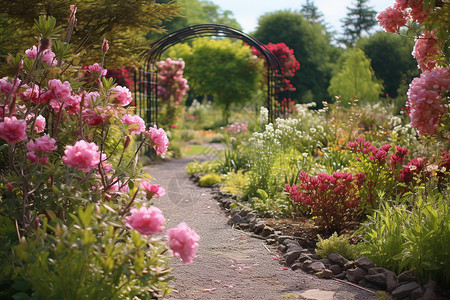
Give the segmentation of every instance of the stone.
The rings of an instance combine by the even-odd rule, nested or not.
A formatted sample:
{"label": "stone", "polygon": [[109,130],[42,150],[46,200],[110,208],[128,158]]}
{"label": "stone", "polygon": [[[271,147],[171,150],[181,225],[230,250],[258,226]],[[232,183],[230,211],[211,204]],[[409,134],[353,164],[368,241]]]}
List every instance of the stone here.
{"label": "stone", "polygon": [[239,215],[243,218],[247,218],[245,217],[251,212],[248,210],[244,210],[246,209],[239,211]]}
{"label": "stone", "polygon": [[373,275],[381,273],[385,273],[387,270],[385,268],[379,267],[373,267],[368,270],[368,275]]}
{"label": "stone", "polygon": [[319,261],[323,263],[325,266],[326,267],[328,268],[331,264],[330,260],[325,258],[326,259],[320,259]]}
{"label": "stone", "polygon": [[347,270],[347,272],[346,276],[349,281],[355,283],[357,283],[361,281],[367,273],[363,268],[358,267],[355,269],[351,269]]}
{"label": "stone", "polygon": [[341,272],[343,273],[340,273],[334,276],[334,278],[342,280],[345,280],[346,278],[346,272]]}
{"label": "stone", "polygon": [[325,269],[321,271],[317,274],[320,278],[327,279],[332,279],[334,275],[332,271],[328,269]]}
{"label": "stone", "polygon": [[344,267],[347,262],[348,264],[348,260],[344,257],[341,255],[337,253],[331,253],[328,257],[329,260],[334,263],[342,267]]}
{"label": "stone", "polygon": [[418,288],[411,292],[410,298],[411,297],[413,299],[417,299],[423,296],[423,291],[421,287]]}
{"label": "stone", "polygon": [[398,275],[398,280],[400,283],[405,282],[410,282],[415,281],[417,280],[413,272],[409,270],[407,271],[405,271]]}
{"label": "stone", "polygon": [[276,240],[274,239],[268,238],[267,240],[266,238],[266,242],[268,245],[272,245],[276,243]]}
{"label": "stone", "polygon": [[321,262],[319,261],[315,261],[317,262],[313,262],[310,266],[311,270],[315,273],[317,273],[322,271],[326,269],[325,265]]}
{"label": "stone", "polygon": [[395,273],[391,271],[387,271],[386,273],[385,271],[386,277],[386,291],[390,293],[396,289],[399,285],[396,274]]}
{"label": "stone", "polygon": [[263,223],[257,223],[254,228],[253,230],[256,234],[260,234],[262,232],[266,225]]}
{"label": "stone", "polygon": [[263,237],[267,237],[272,234],[273,234],[274,230],[272,227],[266,226],[265,226],[262,231],[261,234]]}
{"label": "stone", "polygon": [[325,291],[317,289],[310,289],[312,290],[308,290],[300,294],[300,296],[303,298],[301,299],[315,300],[319,300],[317,299],[324,300],[333,300],[335,297],[335,292],[329,291]]}
{"label": "stone", "polygon": [[288,240],[293,242],[296,243],[296,242],[293,238],[292,236],[280,235],[278,237],[278,242],[281,243],[285,244],[285,240],[286,241]]}
{"label": "stone", "polygon": [[303,253],[301,253],[299,257],[299,261],[302,262],[304,262],[306,260],[312,260],[312,258],[309,254]]}
{"label": "stone", "polygon": [[246,230],[244,229],[248,229],[250,228],[250,224],[246,223],[240,223],[236,225],[241,229]]}
{"label": "stone", "polygon": [[344,269],[348,270],[349,269],[354,269],[356,266],[355,261],[349,261],[344,265]]}
{"label": "stone", "polygon": [[294,240],[289,237],[283,239],[282,235],[281,237],[278,238],[281,239],[282,239],[282,243],[288,246],[289,244],[293,244],[298,245],[300,246],[297,241]]}
{"label": "stone", "polygon": [[313,262],[312,260],[307,260],[303,262],[302,265],[302,269],[305,271],[310,271],[311,269],[310,267]]}
{"label": "stone", "polygon": [[371,268],[374,267],[374,263],[368,258],[364,256],[362,256],[355,262],[357,267],[363,268],[363,269],[367,271]]}
{"label": "stone", "polygon": [[343,269],[340,265],[335,264],[331,264],[329,268],[333,273],[335,275],[342,273]]}
{"label": "stone", "polygon": [[410,296],[411,293],[418,288],[420,288],[420,285],[416,282],[410,282],[399,286],[392,292],[392,296],[398,299],[404,298],[405,297]]}
{"label": "stone", "polygon": [[386,277],[385,273],[376,273],[378,274],[370,275],[366,275],[364,278],[366,281],[384,289],[386,288]]}
{"label": "stone", "polygon": [[257,215],[252,212],[250,213],[248,213],[245,218],[246,222],[251,223],[256,221],[257,217]]}
{"label": "stone", "polygon": [[290,266],[291,265],[298,259],[301,253],[302,252],[297,250],[291,251],[289,249],[285,256],[286,264]]}
{"label": "stone", "polygon": [[292,270],[296,270],[301,269],[303,264],[299,262],[292,264],[291,268]]}
{"label": "stone", "polygon": [[230,218],[231,223],[236,224],[238,224],[242,222],[243,220],[241,216],[237,214],[233,214],[235,215],[232,215],[231,220]]}
{"label": "stone", "polygon": [[278,248],[279,251],[284,253],[287,249],[287,246],[282,244],[280,244],[279,243]]}

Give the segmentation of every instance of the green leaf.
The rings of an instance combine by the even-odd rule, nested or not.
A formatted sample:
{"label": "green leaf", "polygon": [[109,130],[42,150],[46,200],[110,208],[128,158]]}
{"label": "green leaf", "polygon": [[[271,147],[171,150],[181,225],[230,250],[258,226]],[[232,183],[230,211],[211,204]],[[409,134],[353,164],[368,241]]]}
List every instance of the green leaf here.
{"label": "green leaf", "polygon": [[11,297],[15,300],[24,300],[33,299],[30,296],[23,292],[20,292],[15,294]]}

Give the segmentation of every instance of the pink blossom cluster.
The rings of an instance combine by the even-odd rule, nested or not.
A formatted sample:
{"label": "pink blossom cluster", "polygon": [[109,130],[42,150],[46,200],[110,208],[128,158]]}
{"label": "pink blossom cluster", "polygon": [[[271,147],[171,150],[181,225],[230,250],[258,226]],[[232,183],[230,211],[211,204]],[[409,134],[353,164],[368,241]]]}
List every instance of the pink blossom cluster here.
{"label": "pink blossom cluster", "polygon": [[449,70],[444,68],[437,68],[432,70],[423,72],[420,77],[413,80],[407,93],[408,95],[407,107],[409,108],[409,115],[411,120],[411,124],[417,131],[419,135],[432,135],[436,133],[441,118],[448,113],[448,106],[444,106],[442,102],[442,93],[446,91],[450,90],[450,77]]}
{"label": "pink blossom cluster", "polygon": [[2,122],[0,122],[0,138],[4,139],[9,144],[13,144],[20,141],[24,141],[27,139],[26,130],[27,126],[26,125],[26,120],[19,120],[14,116],[10,117],[4,117]]}
{"label": "pink blossom cluster", "polygon": [[135,209],[131,209],[131,215],[126,218],[126,225],[142,234],[147,235],[151,235],[162,232],[164,229],[163,222],[164,224],[165,219],[160,209],[154,206],[150,206],[147,208],[144,204],[139,210]]}
{"label": "pink blossom cluster", "polygon": [[396,3],[392,6],[381,12],[377,16],[377,18],[381,27],[382,27],[388,32],[398,33],[401,26],[405,26],[408,20],[412,20],[421,23],[425,20],[428,15],[427,11],[423,10],[423,0],[396,0]]}
{"label": "pink blossom cluster", "polygon": [[147,138],[149,139],[150,143],[150,145],[155,149],[156,153],[164,157],[168,148],[169,144],[169,140],[168,139],[165,131],[161,128],[158,129],[156,125],[152,126],[154,127],[150,127],[148,131],[144,133]]}
{"label": "pink blossom cluster", "polygon": [[142,181],[140,184],[140,188],[144,189],[145,192],[147,196],[147,200],[149,200],[153,198],[154,197],[159,198],[157,197],[161,197],[165,195],[165,189],[159,185],[155,184],[151,184],[150,182],[146,181]]}
{"label": "pink blossom cluster", "polygon": [[97,168],[100,161],[100,154],[98,151],[98,146],[94,143],[89,143],[83,140],[81,140],[76,142],[73,146],[67,145],[62,160],[67,166],[71,168],[76,168],[88,172],[92,168]]}
{"label": "pink blossom cluster", "polygon": [[126,106],[130,104],[133,101],[131,92],[130,92],[128,88],[120,86],[117,86],[112,89],[111,93],[113,96],[114,97],[113,102],[122,106]]}
{"label": "pink blossom cluster", "polygon": [[358,152],[363,154],[367,154],[369,160],[377,163],[382,164],[386,161],[389,150],[392,146],[389,144],[382,145],[379,149],[373,145],[368,141],[363,138],[359,137],[354,141],[350,141],[348,144],[349,148],[354,152]]}
{"label": "pink blossom cluster", "polygon": [[[45,63],[50,66],[56,66],[58,62],[55,58],[56,55],[53,53],[51,49],[45,49],[41,54],[41,60]],[[25,54],[31,59],[36,59],[40,50],[35,46],[31,46],[33,47],[25,51]]]}
{"label": "pink blossom cluster", "polygon": [[166,234],[166,238],[169,242],[169,246],[173,252],[174,256],[180,257],[184,263],[191,263],[195,257],[198,247],[199,235],[184,222],[182,222],[176,227],[168,230]]}
{"label": "pink blossom cluster", "polygon": [[172,96],[176,104],[180,103],[188,88],[187,81],[183,76],[183,70],[185,65],[183,60],[174,61],[168,57],[165,61],[161,61],[156,64],[158,69],[158,94],[162,99],[164,101],[168,101]]}
{"label": "pink blossom cluster", "polygon": [[[416,184],[421,180],[427,178],[431,175],[430,174],[426,172],[424,172],[426,167],[427,159],[423,158],[414,158],[401,169],[399,176],[399,180],[404,183],[409,184],[414,183],[412,184]],[[420,176],[424,176],[424,178],[419,178]]]}
{"label": "pink blossom cluster", "polygon": [[146,127],[145,126],[145,122],[142,118],[137,115],[134,115],[126,114],[122,116],[122,120],[123,124],[130,125],[132,125],[128,127],[128,131],[130,135],[134,135],[139,134],[145,131]]}
{"label": "pink blossom cluster", "polygon": [[35,132],[40,133],[44,131],[46,124],[46,120],[42,115],[38,115],[36,118],[35,114],[31,113],[26,116],[25,120],[30,122],[30,123],[34,122],[34,128]]}
{"label": "pink blossom cluster", "polygon": [[27,144],[27,148],[29,151],[27,154],[27,158],[33,163],[38,162],[42,164],[46,164],[48,160],[48,156],[44,153],[49,153],[55,151],[57,148],[55,139],[51,138],[49,135],[45,134],[44,135],[34,140],[30,140]]}
{"label": "pink blossom cluster", "polygon": [[331,232],[338,231],[352,218],[354,213],[359,205],[361,200],[359,194],[360,189],[366,178],[366,174],[360,173],[353,175],[349,173],[336,172],[331,175],[323,173],[318,174],[316,177],[310,175],[303,170],[299,174],[300,185],[285,186],[285,190],[289,193],[291,199],[296,203],[311,209],[312,215],[318,218],[318,224],[324,229]]}
{"label": "pink blossom cluster", "polygon": [[6,101],[8,97],[15,97],[15,94],[21,83],[20,79],[16,78],[17,79],[11,79],[7,77],[4,77],[0,79],[0,93],[3,94],[4,101],[5,99]]}
{"label": "pink blossom cluster", "polygon": [[245,133],[248,129],[248,124],[244,123],[240,123],[236,122],[235,123],[227,125],[224,129],[230,133],[234,134],[241,133]]}
{"label": "pink blossom cluster", "polygon": [[103,68],[97,63],[95,63],[95,64],[83,67],[85,71],[81,74],[80,75],[81,78],[83,78],[88,81],[92,81],[99,82],[101,81],[101,77],[105,77],[107,74],[107,70]]}
{"label": "pink blossom cluster", "polygon": [[113,109],[110,107],[97,107],[93,109],[86,109],[82,111],[82,118],[83,122],[90,126],[94,126],[92,127],[98,126],[107,121],[110,117],[107,113],[108,111]]}
{"label": "pink blossom cluster", "polygon": [[412,54],[418,62],[418,66],[422,71],[431,70],[436,67],[437,63],[436,59],[439,54],[438,44],[438,40],[435,36],[433,31],[425,31],[416,39],[415,44]]}

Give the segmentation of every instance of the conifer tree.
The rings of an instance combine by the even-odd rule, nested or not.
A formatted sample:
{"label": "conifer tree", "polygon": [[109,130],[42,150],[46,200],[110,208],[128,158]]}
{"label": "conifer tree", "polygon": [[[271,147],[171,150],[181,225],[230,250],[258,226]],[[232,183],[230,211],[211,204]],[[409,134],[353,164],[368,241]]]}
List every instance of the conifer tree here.
{"label": "conifer tree", "polygon": [[374,8],[367,5],[368,0],[356,0],[353,7],[347,7],[348,12],[347,17],[340,21],[343,23],[344,31],[344,37],[339,40],[347,46],[353,46],[361,36],[363,32],[368,33],[377,23],[376,18],[376,11],[372,9]]}

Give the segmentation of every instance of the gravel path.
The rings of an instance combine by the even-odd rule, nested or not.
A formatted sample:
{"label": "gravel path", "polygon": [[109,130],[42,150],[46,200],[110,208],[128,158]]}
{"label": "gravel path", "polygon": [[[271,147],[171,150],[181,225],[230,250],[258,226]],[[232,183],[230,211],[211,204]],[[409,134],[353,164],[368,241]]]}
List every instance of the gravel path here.
{"label": "gravel path", "polygon": [[375,299],[374,296],[360,289],[331,280],[323,280],[299,270],[285,270],[276,258],[275,248],[264,244],[262,240],[252,237],[246,232],[234,229],[228,225],[226,215],[213,198],[209,189],[198,187],[190,181],[185,171],[186,164],[195,158],[188,158],[169,161],[147,167],[147,171],[166,189],[166,195],[155,200],[155,205],[161,209],[166,217],[166,228],[174,227],[183,220],[200,235],[198,255],[192,264],[183,264],[176,258],[172,260],[173,274],[176,278],[172,283],[174,290],[168,299],[253,299],[258,300],[271,299],[313,299],[324,300]]}

